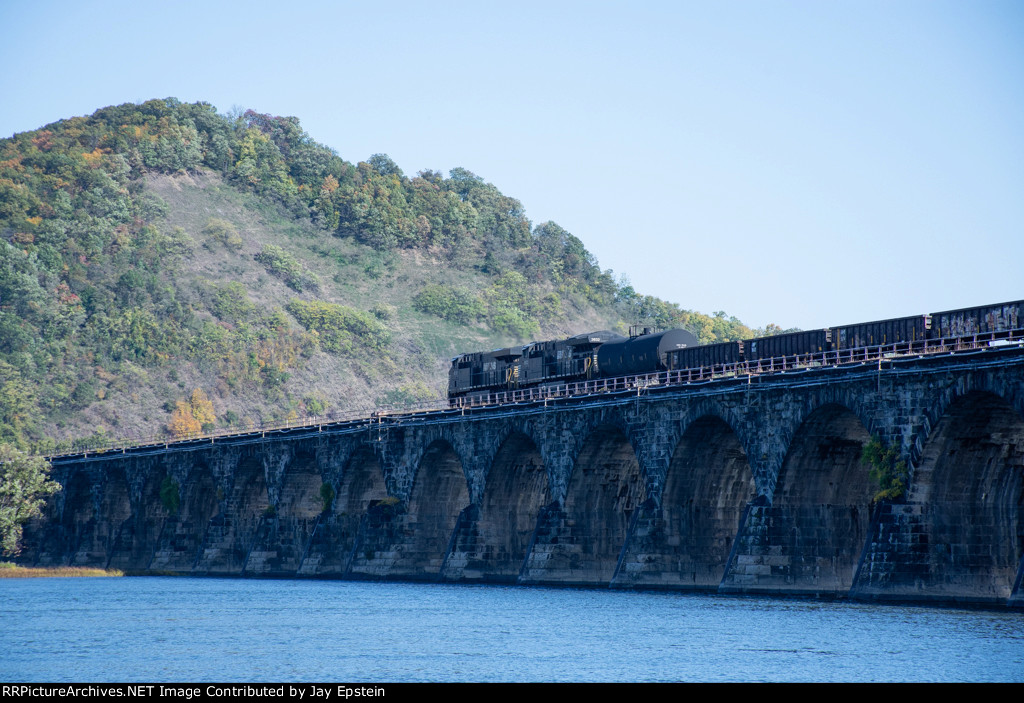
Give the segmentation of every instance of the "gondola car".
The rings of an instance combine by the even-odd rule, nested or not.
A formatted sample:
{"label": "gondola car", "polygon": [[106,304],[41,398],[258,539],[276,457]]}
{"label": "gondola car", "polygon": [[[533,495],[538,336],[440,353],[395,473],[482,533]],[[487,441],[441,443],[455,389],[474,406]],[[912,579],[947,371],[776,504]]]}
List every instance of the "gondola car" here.
{"label": "gondola car", "polygon": [[744,359],[748,361],[777,358],[791,359],[813,353],[828,351],[832,340],[831,330],[827,329],[793,332],[746,340],[743,347]]}
{"label": "gondola car", "polygon": [[1024,326],[1024,300],[984,306],[932,313],[931,339],[944,339],[962,337],[1020,329]]}
{"label": "gondola car", "polygon": [[705,345],[690,346],[671,352],[669,365],[672,370],[715,366],[740,363],[744,357],[745,341],[732,341]]}
{"label": "gondola car", "polygon": [[927,339],[932,323],[932,315],[917,315],[915,316],[841,326],[832,328],[832,350],[845,350],[858,348],[891,345],[906,342],[915,342]]}

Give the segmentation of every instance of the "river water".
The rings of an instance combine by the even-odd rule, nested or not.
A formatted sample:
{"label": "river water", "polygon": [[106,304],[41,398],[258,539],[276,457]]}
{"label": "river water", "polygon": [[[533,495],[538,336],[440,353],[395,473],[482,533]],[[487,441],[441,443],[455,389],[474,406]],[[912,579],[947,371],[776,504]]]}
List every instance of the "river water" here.
{"label": "river water", "polygon": [[707,595],[596,590],[329,581],[136,577],[0,579],[0,680],[5,681],[342,681],[353,682],[492,681],[1024,681],[1024,613]]}

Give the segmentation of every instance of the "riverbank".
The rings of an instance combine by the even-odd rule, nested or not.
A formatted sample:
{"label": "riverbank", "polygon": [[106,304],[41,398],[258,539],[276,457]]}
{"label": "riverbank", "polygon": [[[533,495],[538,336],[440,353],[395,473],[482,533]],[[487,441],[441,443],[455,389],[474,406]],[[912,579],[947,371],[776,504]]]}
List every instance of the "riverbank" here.
{"label": "riverbank", "polygon": [[44,568],[24,567],[8,562],[0,562],[0,578],[24,578],[47,577],[117,577],[124,576],[124,572],[114,569],[106,569],[79,567],[50,567]]}

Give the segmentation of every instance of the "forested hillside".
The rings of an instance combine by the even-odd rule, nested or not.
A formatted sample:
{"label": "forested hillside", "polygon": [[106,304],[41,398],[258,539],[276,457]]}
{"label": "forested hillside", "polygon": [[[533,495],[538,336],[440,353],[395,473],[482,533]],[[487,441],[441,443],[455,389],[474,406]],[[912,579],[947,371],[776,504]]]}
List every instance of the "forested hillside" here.
{"label": "forested hillside", "polygon": [[464,168],[408,176],[383,153],[353,165],[308,136],[295,118],[259,114],[221,115],[210,105],[166,99],[111,107],[0,140],[0,441],[37,451],[87,445],[105,438],[173,434],[443,397],[448,360],[456,353],[602,328],[624,329],[632,323],[689,328],[704,342],[749,337],[753,332],[726,314],[702,315],[636,292],[603,271],[579,239],[550,221],[533,226],[519,202]]}

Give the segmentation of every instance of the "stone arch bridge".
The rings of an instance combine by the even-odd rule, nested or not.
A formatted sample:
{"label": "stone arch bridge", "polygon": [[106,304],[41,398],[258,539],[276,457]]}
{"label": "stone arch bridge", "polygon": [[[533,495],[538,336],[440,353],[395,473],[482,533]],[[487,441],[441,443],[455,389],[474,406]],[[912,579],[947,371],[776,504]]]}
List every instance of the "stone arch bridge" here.
{"label": "stone arch bridge", "polygon": [[[385,417],[274,433],[257,433],[54,459],[54,476],[64,486],[41,519],[29,525],[21,561],[43,565],[95,565],[141,571],[254,576],[300,576],[573,585],[815,595],[864,599],[969,602],[1024,608],[1024,347],[1002,347],[962,354],[911,358],[564,399],[554,402]],[[910,468],[909,486],[901,499],[872,501],[880,487],[859,457],[872,435],[897,448]]]}

